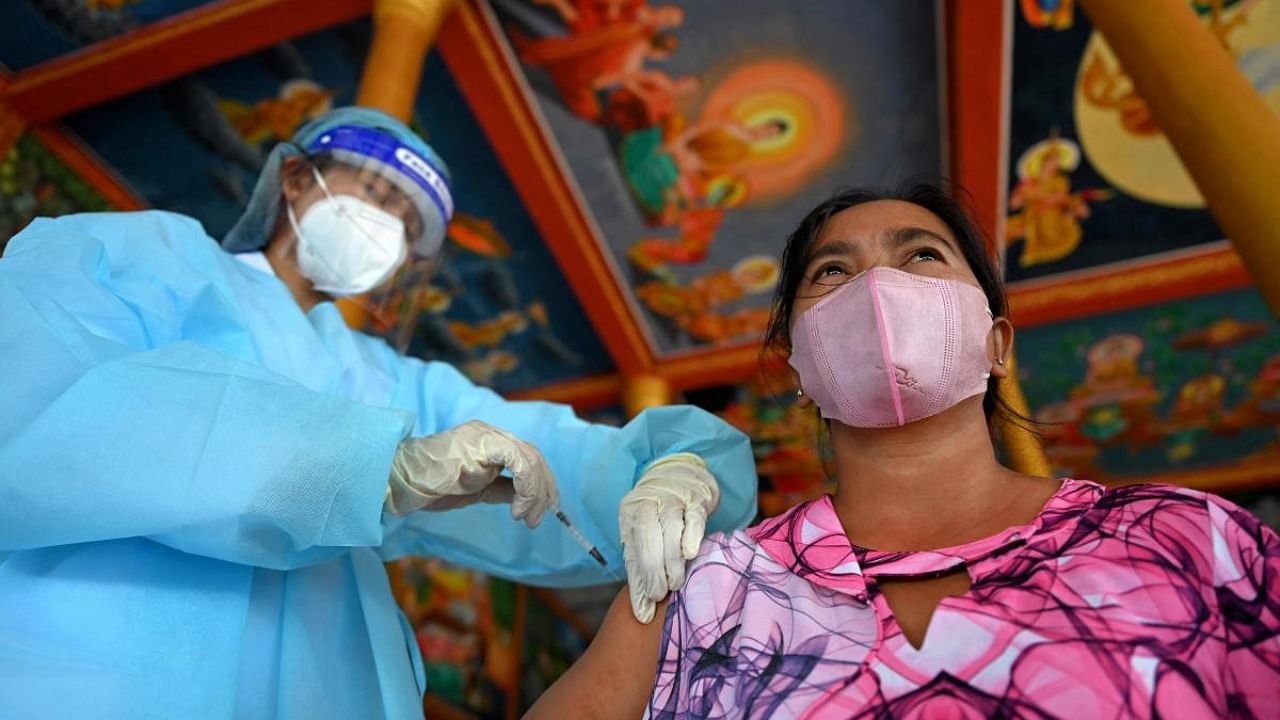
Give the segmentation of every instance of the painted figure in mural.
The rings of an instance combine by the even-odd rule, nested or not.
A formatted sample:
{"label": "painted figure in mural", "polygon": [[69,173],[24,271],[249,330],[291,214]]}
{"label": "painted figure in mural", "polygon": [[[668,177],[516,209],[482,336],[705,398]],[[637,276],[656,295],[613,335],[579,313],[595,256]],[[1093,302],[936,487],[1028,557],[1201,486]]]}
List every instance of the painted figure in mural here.
{"label": "painted figure in mural", "polygon": [[219,100],[217,104],[239,135],[248,142],[255,144],[288,140],[305,121],[315,118],[331,109],[333,93],[311,80],[301,79],[287,82],[283,84],[277,97],[261,100],[252,105],[228,99]]}
{"label": "painted figure in mural", "polygon": [[1063,30],[1072,27],[1074,16],[1074,0],[1020,0],[1020,6],[1024,19],[1032,26],[1038,28],[1052,28],[1058,30]]}
{"label": "painted figure in mural", "polygon": [[545,512],[560,506],[612,565],[627,568],[638,618],[651,620],[655,603],[680,584],[705,527],[731,531],[755,513],[752,455],[746,437],[709,414],[687,406],[651,409],[621,429],[587,424],[562,405],[507,402],[447,365],[403,357],[383,342],[349,328],[332,299],[366,292],[387,280],[407,256],[436,257],[453,207],[447,171],[435,152],[400,122],[376,111],[343,108],[312,122],[272,151],[246,212],[219,247],[193,219],[162,212],[75,215],[36,221],[11,241],[0,264],[0,350],[11,387],[0,415],[0,716],[169,717],[420,717],[424,681],[418,648],[393,600],[382,562],[405,555],[438,557],[494,574],[545,585],[598,584],[609,577],[555,522],[538,524]]}
{"label": "painted figure in mural", "polygon": [[1108,199],[1112,194],[1107,190],[1087,189],[1071,192],[1071,182],[1068,175],[1079,163],[1079,148],[1074,142],[1052,136],[1026,151],[1018,163],[1019,181],[1009,198],[1009,209],[1015,212],[1007,219],[1006,238],[1010,243],[1020,240],[1025,242],[1018,263],[1024,267],[1060,260],[1070,255],[1080,244],[1083,232],[1081,222],[1090,216],[1089,203]]}
{"label": "painted figure in mural", "polygon": [[1210,373],[1190,379],[1179,389],[1166,426],[1162,429],[1169,439],[1165,456],[1173,462],[1183,461],[1193,456],[1197,449],[1198,440],[1211,428],[1218,426],[1222,423],[1226,411],[1224,405],[1225,378],[1216,373]]}
{"label": "painted figure in mural", "polygon": [[1129,332],[1107,336],[1093,344],[1086,353],[1086,372],[1084,381],[1070,391],[1070,404],[1077,409],[1078,433],[1090,442],[1100,445],[1126,443],[1132,447],[1159,442],[1154,429],[1159,423],[1153,409],[1161,397],[1153,378],[1142,372],[1139,363],[1145,346],[1142,338]]}
{"label": "painted figure in mural", "polygon": [[[663,126],[634,131],[623,135],[618,147],[620,166],[634,198],[650,225],[675,225],[689,212],[702,210],[719,214],[699,219],[700,225],[714,225],[708,235],[713,236],[725,209],[741,202],[747,191],[736,174],[752,155],[755,146],[785,134],[787,127],[781,120],[769,120],[756,126],[746,127],[737,122],[701,121],[683,131],[684,117],[677,113]],[[693,235],[685,229],[683,236]]]}
{"label": "painted figure in mural", "polygon": [[530,711],[533,718],[878,717],[1278,717],[1280,707],[1280,537],[1250,514],[1220,497],[1169,485],[1107,488],[1089,481],[1026,476],[1000,465],[992,441],[992,419],[1003,412],[997,391],[1014,338],[999,274],[971,220],[948,194],[928,185],[893,193],[850,191],[824,202],[806,217],[788,241],[768,341],[788,357],[803,391],[828,423],[837,489],[748,530],[707,537],[682,589],[669,600],[663,627],[635,624],[620,597],[585,655]]}
{"label": "painted figure in mural", "polygon": [[[1234,437],[1244,433],[1258,440],[1273,433],[1280,421],[1276,399],[1280,394],[1280,362],[1274,358],[1274,344],[1259,342],[1268,335],[1268,324],[1229,317],[1217,319],[1190,330],[1184,328],[1183,311],[1176,306],[1162,310],[1143,325],[1143,335],[1126,332],[1110,334],[1095,341],[1069,341],[1068,347],[1079,347],[1085,364],[1083,380],[1073,385],[1065,374],[1060,381],[1032,374],[1028,379],[1055,384],[1054,396],[1066,398],[1042,407],[1036,414],[1042,442],[1054,467],[1072,475],[1112,480],[1132,475],[1126,460],[1152,449],[1161,452],[1168,463],[1183,467],[1213,451],[1212,437]],[[1263,452],[1273,457],[1277,445]]]}
{"label": "painted figure in mural", "polygon": [[[572,24],[569,35],[534,38],[513,32],[512,41],[522,61],[546,71],[550,76],[563,103],[575,115],[592,122],[605,120],[610,95],[617,89],[626,88],[633,93],[643,77],[651,86],[656,82],[652,74],[646,74],[645,62],[668,59],[677,47],[676,37],[669,32],[684,22],[683,9],[673,5],[651,7],[642,2],[630,4],[629,10],[606,20],[604,15],[589,24]],[[693,87],[686,81],[674,81],[664,74],[666,90],[673,95],[688,93]],[[651,87],[645,90],[651,94],[659,92],[659,88]],[[606,96],[602,103],[600,93]]]}
{"label": "painted figure in mural", "polygon": [[1280,356],[1275,356],[1266,361],[1248,387],[1248,395],[1241,407],[1237,409],[1233,421],[1234,427],[1245,427],[1257,425],[1280,425]]}

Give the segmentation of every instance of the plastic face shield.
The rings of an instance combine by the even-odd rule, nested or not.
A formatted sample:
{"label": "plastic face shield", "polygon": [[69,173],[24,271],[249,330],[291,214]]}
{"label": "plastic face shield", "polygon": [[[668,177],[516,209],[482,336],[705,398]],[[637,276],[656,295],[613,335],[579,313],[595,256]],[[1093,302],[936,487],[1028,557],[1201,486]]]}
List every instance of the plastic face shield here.
{"label": "plastic face shield", "polygon": [[[358,195],[396,215],[400,204],[408,203],[417,215],[405,224],[409,244],[416,257],[433,258],[439,253],[453,209],[453,201],[448,182],[443,171],[422,155],[388,135],[377,130],[356,126],[339,126],[320,135],[304,148],[308,155],[328,156],[336,163],[325,171],[326,177],[334,192]],[[350,189],[339,189],[350,182],[356,186]]]}

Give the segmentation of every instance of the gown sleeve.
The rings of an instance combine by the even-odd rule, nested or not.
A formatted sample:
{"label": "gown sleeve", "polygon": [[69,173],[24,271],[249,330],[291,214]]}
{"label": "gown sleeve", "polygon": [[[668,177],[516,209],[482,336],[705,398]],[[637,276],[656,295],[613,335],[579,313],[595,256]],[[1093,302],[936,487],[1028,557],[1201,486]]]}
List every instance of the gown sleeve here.
{"label": "gown sleeve", "polygon": [[0,553],[58,545],[143,537],[184,551],[233,562],[282,570],[331,559],[357,546],[376,547],[382,542],[382,506],[393,450],[413,425],[412,414],[313,392],[250,361],[247,333],[222,319],[235,312],[210,274],[193,271],[193,265],[226,260],[195,221],[166,213],[148,212],[38,220],[11,241],[0,264],[0,369],[5,397],[0,403]]}
{"label": "gown sleeve", "polygon": [[553,403],[507,401],[488,389],[477,387],[450,365],[401,357],[386,347],[386,362],[397,366],[397,406],[415,408],[419,419],[414,434],[432,434],[474,419],[494,425],[541,449],[557,480],[562,510],[605,556],[611,568],[601,568],[550,514],[539,527],[531,530],[509,518],[509,507],[478,505],[444,513],[413,513],[389,535],[382,548],[386,558],[409,554],[437,557],[530,584],[561,586],[596,584],[623,577],[618,525],[618,505],[651,462],[673,452],[693,452],[704,458],[723,491],[719,508],[709,519],[708,532],[734,530],[747,524],[755,515],[757,480],[748,438],[715,416],[691,406],[672,406],[646,410],[622,428],[590,423],[576,417],[571,408]]}

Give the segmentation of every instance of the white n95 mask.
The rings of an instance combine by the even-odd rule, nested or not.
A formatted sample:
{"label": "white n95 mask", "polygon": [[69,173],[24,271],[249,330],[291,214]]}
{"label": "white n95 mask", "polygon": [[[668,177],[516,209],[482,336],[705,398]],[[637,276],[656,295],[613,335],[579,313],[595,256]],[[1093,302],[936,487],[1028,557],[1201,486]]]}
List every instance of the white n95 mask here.
{"label": "white n95 mask", "polygon": [[297,239],[297,258],[301,273],[312,282],[315,289],[337,297],[356,295],[369,291],[390,279],[407,255],[406,227],[401,219],[352,195],[332,195],[318,172],[312,169],[326,197],[311,205],[299,221],[291,205],[287,205],[287,214]]}

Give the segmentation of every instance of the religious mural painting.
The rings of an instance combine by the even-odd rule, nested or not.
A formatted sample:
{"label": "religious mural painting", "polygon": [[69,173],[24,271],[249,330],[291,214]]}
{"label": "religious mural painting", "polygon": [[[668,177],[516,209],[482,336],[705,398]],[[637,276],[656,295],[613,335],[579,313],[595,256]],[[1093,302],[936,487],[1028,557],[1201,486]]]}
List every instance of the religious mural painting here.
{"label": "religious mural painting", "polygon": [[0,160],[0,254],[10,238],[36,217],[50,217],[77,212],[98,212],[112,209],[110,203],[44,146],[30,133],[23,135]]}
{"label": "religious mural painting", "polygon": [[[1010,107],[1009,181],[1004,239],[1008,279],[1013,282],[1043,278],[1222,242],[1223,235],[1149,109],[1108,45],[1072,0],[1019,0],[1013,11],[1012,88]],[[1187,0],[1212,34],[1236,59],[1238,66],[1272,108],[1280,111],[1280,4],[1272,0]]]}
{"label": "religious mural painting", "polygon": [[643,0],[496,0],[493,4],[603,244],[644,317],[659,355],[689,348],[753,341],[762,333],[784,238],[806,211],[841,185],[890,185],[910,175],[943,172],[937,3],[924,0],[891,3],[828,2],[799,4],[718,0],[652,4]]}
{"label": "religious mural painting", "polygon": [[1280,326],[1254,290],[1248,289],[1025,329],[1018,336],[1019,354],[1036,361],[1023,364],[1022,384],[1043,433],[1046,451],[1059,474],[1110,481],[1182,470],[1211,469],[1226,463],[1280,465]]}

